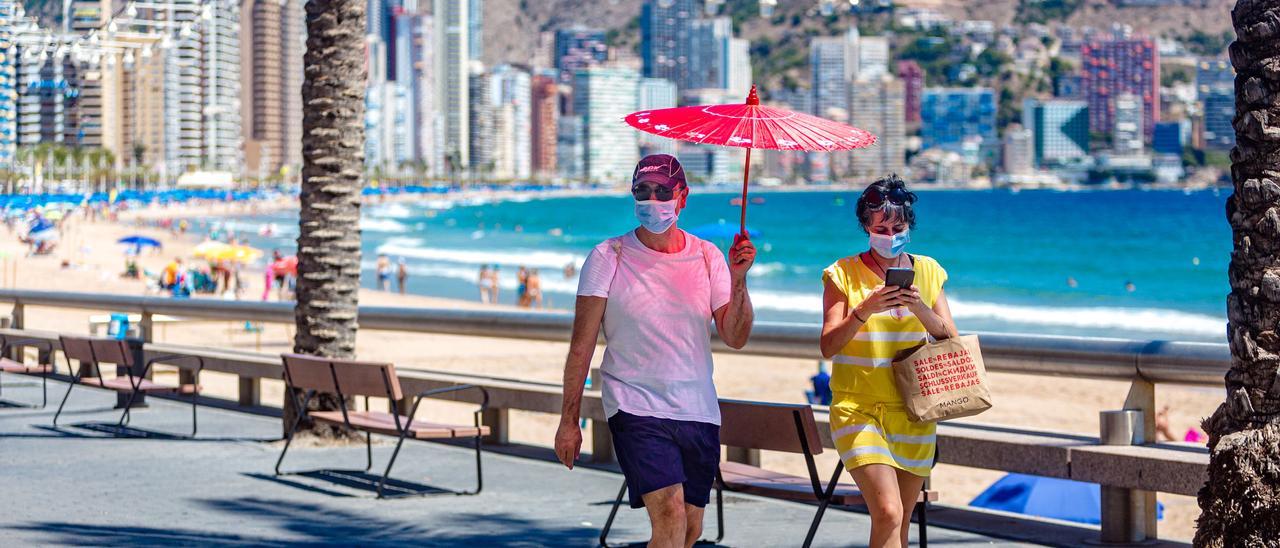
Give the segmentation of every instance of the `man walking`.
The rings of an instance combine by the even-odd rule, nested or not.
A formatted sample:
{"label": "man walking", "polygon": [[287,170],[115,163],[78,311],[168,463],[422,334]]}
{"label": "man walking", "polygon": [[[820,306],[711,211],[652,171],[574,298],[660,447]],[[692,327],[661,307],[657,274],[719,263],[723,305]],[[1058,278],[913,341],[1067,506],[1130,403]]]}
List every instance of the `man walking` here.
{"label": "man walking", "polygon": [[602,326],[608,340],[601,369],[603,401],[618,460],[627,481],[631,507],[647,509],[652,531],[650,546],[663,547],[691,546],[701,535],[703,516],[719,461],[719,408],[712,376],[713,367],[708,324],[713,321],[720,337],[729,347],[742,348],[750,336],[754,315],[745,281],[757,251],[747,238],[735,239],[728,264],[717,248],[675,227],[689,192],[682,167],[675,157],[663,154],[642,158],[633,173],[632,190],[639,227],[624,235],[601,243],[589,254],[580,274],[572,339],[565,367],[562,415],[554,445],[560,461],[571,469],[581,447],[580,411],[583,386]]}

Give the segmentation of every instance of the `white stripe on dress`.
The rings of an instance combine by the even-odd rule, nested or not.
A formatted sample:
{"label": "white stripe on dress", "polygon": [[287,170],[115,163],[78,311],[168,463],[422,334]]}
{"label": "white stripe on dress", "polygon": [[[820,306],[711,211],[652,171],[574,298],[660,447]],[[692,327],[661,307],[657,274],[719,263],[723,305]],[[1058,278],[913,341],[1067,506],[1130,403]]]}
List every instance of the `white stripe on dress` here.
{"label": "white stripe on dress", "polygon": [[921,444],[932,444],[936,443],[936,434],[922,435],[890,434],[885,436],[878,427],[872,424],[856,424],[840,428],[832,432],[832,439],[835,440],[851,435],[856,435],[865,432],[881,435],[890,443]]}
{"label": "white stripe on dress", "polygon": [[859,356],[854,356],[839,354],[832,358],[833,365],[851,365],[863,367],[880,368],[887,368],[892,367],[892,358],[867,358]]}
{"label": "white stripe on dress", "polygon": [[872,445],[853,447],[852,449],[841,454],[842,460],[847,460],[861,455],[870,454],[875,454],[887,456],[891,458],[900,465],[910,468],[929,468],[932,463],[932,459],[909,459],[897,456],[890,449]]}
{"label": "white stripe on dress", "polygon": [[881,434],[880,430],[873,424],[856,424],[840,428],[832,432],[832,439],[835,440],[842,438],[849,435],[855,435],[864,432],[870,432],[876,434]]}
{"label": "white stripe on dress", "polygon": [[854,340],[862,341],[881,342],[915,342],[925,340],[929,334],[925,331],[880,332],[860,331],[854,335]]}

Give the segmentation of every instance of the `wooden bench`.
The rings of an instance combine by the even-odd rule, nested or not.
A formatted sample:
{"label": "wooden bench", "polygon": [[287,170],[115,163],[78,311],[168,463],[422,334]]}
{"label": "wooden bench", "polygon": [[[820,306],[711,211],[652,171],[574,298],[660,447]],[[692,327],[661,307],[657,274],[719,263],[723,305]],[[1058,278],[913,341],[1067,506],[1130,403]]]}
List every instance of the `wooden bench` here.
{"label": "wooden bench", "polygon": [[[79,384],[130,394],[117,426],[127,426],[131,418],[131,408],[138,394],[163,393],[189,396],[192,415],[192,426],[190,437],[195,437],[198,429],[197,402],[200,390],[199,377],[204,367],[203,359],[198,356],[182,355],[166,355],[154,357],[146,361],[141,371],[135,371],[135,362],[132,350],[124,340],[70,336],[62,335],[59,340],[69,370],[75,371],[53,420],[55,426],[73,388]],[[183,361],[196,363],[193,382],[174,384],[157,383],[147,377],[156,363],[171,363]],[[100,366],[105,363],[125,368],[125,372],[112,378],[104,378]],[[76,360],[78,366],[72,369],[71,360]]]}
{"label": "wooden bench", "polygon": [[[416,395],[408,415],[400,415],[393,406],[404,398],[399,379],[392,364],[326,358],[297,354],[283,354],[282,358],[287,391],[299,412],[286,434],[286,443],[275,466],[275,475],[282,475],[280,467],[298,428],[305,418],[319,423],[345,427],[366,433],[366,473],[372,466],[371,437],[373,433],[396,436],[398,440],[387,466],[377,484],[377,498],[384,498],[385,485],[404,441],[411,438],[421,440],[473,438],[475,451],[477,482],[476,490],[457,494],[478,494],[483,486],[481,458],[481,438],[489,434],[491,429],[481,424],[481,416],[488,406],[488,392],[483,386],[461,385],[427,390]],[[472,388],[481,392],[482,402],[474,414],[474,425],[464,426],[428,422],[415,419],[418,407],[424,398]],[[335,411],[312,411],[307,407],[317,393],[337,394],[340,409]],[[368,397],[386,397],[392,409],[387,413],[368,410]],[[347,402],[348,397],[365,397],[365,411],[350,409]],[[423,495],[435,490],[404,491],[401,495]]]}
{"label": "wooden bench", "polygon": [[[715,481],[718,535],[712,542],[718,543],[724,537],[724,525],[722,491],[738,492],[801,502],[816,502],[818,507],[803,544],[806,548],[810,546],[828,506],[865,506],[865,501],[856,485],[839,481],[844,469],[843,462],[837,463],[834,473],[824,488],[813,457],[824,452],[813,412],[810,405],[764,403],[721,399],[720,403],[721,417],[720,440],[723,445],[740,448],[783,452],[804,455],[809,477],[790,475],[736,462],[721,462]],[[927,547],[927,516],[928,502],[937,501],[937,492],[922,489],[914,509],[918,517],[920,546]],[[600,545],[607,547],[607,537],[626,491],[625,480],[600,536]]]}
{"label": "wooden bench", "polygon": [[[49,341],[33,338],[24,338],[0,335],[0,374],[6,373],[24,375],[37,375],[41,377],[42,401],[38,408],[44,408],[47,404],[47,379],[54,369],[52,358],[52,345]],[[34,346],[40,350],[36,364],[27,364],[20,353],[13,360],[8,357],[10,350],[24,346]],[[2,394],[3,383],[0,379],[0,394]]]}

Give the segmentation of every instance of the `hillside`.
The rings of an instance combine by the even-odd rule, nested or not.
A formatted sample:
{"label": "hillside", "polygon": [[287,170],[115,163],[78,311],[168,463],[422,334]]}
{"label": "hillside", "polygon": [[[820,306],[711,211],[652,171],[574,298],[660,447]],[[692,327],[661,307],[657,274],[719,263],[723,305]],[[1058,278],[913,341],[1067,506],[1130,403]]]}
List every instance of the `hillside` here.
{"label": "hillside", "polygon": [[[991,20],[999,25],[1028,22],[1066,22],[1075,27],[1087,25],[1106,30],[1114,21],[1132,25],[1135,30],[1159,37],[1188,37],[1194,29],[1214,39],[1231,30],[1230,9],[1234,0],[1185,0],[1174,6],[1122,6],[1123,2],[1103,0],[905,0],[897,5],[904,7],[926,7],[956,18]],[[879,34],[892,25],[889,12],[857,15],[846,13],[824,17],[819,14],[816,0],[780,0],[773,17],[759,18],[757,0],[726,0],[721,12],[732,16],[740,36],[751,40],[756,81],[768,88],[802,86],[807,78],[807,46],[809,37],[839,34],[855,23],[867,34]],[[615,44],[625,48],[636,48],[639,39],[638,20],[642,0],[485,0],[486,62],[528,62],[537,46],[539,32],[575,24],[612,30]]]}

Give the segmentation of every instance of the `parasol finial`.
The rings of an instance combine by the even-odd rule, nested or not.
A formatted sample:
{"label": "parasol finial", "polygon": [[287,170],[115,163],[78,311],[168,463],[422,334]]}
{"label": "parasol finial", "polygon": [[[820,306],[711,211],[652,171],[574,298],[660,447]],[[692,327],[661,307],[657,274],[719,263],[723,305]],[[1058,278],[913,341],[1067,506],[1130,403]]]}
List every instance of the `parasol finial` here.
{"label": "parasol finial", "polygon": [[760,103],[754,83],[751,87],[749,94],[746,100],[746,105],[759,105]]}

